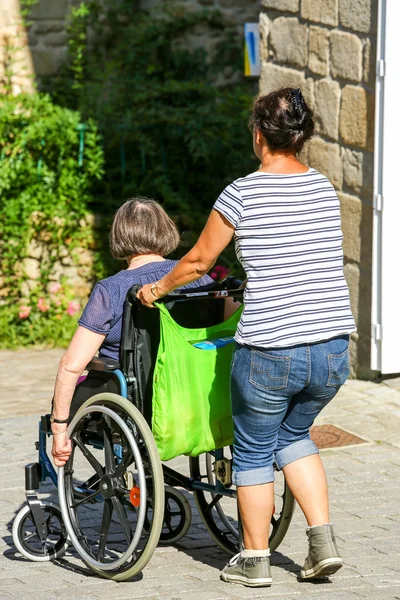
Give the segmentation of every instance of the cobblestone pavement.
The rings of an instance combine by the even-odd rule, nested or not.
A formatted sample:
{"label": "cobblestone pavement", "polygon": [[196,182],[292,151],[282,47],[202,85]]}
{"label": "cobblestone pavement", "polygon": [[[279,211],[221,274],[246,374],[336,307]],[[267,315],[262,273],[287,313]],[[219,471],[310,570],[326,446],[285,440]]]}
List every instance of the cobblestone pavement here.
{"label": "cobblestone pavement", "polygon": [[[193,504],[193,522],[187,536],[175,547],[159,547],[140,579],[126,583],[115,583],[95,577],[71,551],[58,563],[32,563],[21,557],[12,545],[11,526],[15,515],[24,502],[24,464],[37,460],[33,442],[37,439],[38,415],[48,410],[57,362],[62,354],[60,350],[30,351],[0,352],[0,543],[2,550],[0,557],[0,600],[9,600],[26,596],[33,600],[49,600],[65,598],[72,600],[161,600],[236,600],[248,598],[261,598],[293,600],[320,600],[400,599],[400,380],[393,379],[379,384],[360,381],[350,381],[321,416],[318,423],[330,423],[354,433],[367,440],[366,444],[322,452],[330,484],[331,511],[345,565],[333,578],[322,583],[300,583],[297,578],[306,552],[305,521],[298,508],[284,542],[272,558],[274,586],[266,589],[253,589],[224,583],[219,580],[219,571],[228,559],[214,544],[202,526]],[[179,470],[188,469],[185,458],[175,460]]]}

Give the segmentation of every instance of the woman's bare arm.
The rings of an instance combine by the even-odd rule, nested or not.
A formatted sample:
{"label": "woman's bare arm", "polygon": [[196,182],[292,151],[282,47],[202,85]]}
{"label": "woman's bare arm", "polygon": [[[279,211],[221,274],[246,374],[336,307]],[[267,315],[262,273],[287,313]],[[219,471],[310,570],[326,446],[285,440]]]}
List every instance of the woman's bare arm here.
{"label": "woman's bare arm", "polygon": [[97,352],[105,339],[105,335],[99,334],[91,331],[79,325],[66,352],[60,362],[55,384],[53,412],[54,417],[58,419],[63,420],[68,418],[72,397],[79,377],[85,369],[87,365]]}
{"label": "woman's bare arm", "polygon": [[[55,384],[53,410],[53,416],[60,420],[68,419],[73,395],[78,379],[90,361],[96,354],[104,340],[106,336],[91,331],[83,327],[79,326],[73,337],[67,350],[60,362]],[[52,423],[53,441],[52,453],[56,467],[65,465],[69,457],[71,450],[71,443],[66,437],[67,424],[62,424]]]}
{"label": "woman's bare arm", "polygon": [[[216,210],[212,210],[205,227],[194,247],[184,256],[174,268],[157,283],[157,293],[160,295],[165,295],[173,290],[184,286],[204,276],[211,268],[215,263],[219,255],[226,247],[232,239],[234,232],[234,228],[232,224]],[[146,305],[151,306],[156,299],[151,290],[152,284],[147,284],[141,288],[138,294],[139,299]]]}

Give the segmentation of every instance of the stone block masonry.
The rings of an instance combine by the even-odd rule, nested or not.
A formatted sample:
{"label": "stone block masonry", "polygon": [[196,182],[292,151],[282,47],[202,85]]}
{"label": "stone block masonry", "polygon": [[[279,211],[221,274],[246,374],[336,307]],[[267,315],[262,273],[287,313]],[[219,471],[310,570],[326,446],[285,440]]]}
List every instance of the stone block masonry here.
{"label": "stone block masonry", "polygon": [[260,81],[260,93],[267,93],[283,86],[300,87],[314,114],[316,131],[314,136],[302,153],[301,159],[326,175],[338,192],[341,208],[345,270],[350,290],[353,313],[358,322],[358,335],[354,336],[352,351],[353,371],[359,375],[370,377],[369,364],[370,324],[365,316],[370,310],[371,285],[371,266],[374,124],[376,32],[377,28],[377,0],[261,0],[261,49],[262,69]]}
{"label": "stone block masonry", "polygon": [[[35,78],[40,82],[47,82],[49,78],[54,77],[66,61],[68,48],[67,29],[70,9],[80,3],[75,0],[38,0],[32,9],[29,18],[31,25],[27,33],[21,25],[21,0],[0,0],[0,85],[5,62],[3,48],[11,45],[20,49],[17,59],[14,63],[13,90],[15,94],[24,91],[33,91]],[[204,10],[205,8],[220,11],[227,27],[240,33],[245,22],[257,22],[259,14],[260,0],[177,0],[189,10]],[[213,31],[205,34],[202,30],[201,46],[212,52],[216,44]],[[139,6],[147,10],[162,4],[165,0],[139,0]],[[275,4],[281,4],[297,11],[299,0],[280,0]],[[96,0],[100,5],[102,0]]]}

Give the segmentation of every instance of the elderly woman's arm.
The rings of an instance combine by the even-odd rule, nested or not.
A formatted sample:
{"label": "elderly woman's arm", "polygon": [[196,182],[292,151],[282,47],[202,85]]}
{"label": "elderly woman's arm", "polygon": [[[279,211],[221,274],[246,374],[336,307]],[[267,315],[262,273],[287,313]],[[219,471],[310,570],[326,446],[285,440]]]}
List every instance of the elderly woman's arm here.
{"label": "elderly woman's arm", "polygon": [[[53,407],[52,415],[59,420],[63,420],[68,419],[73,395],[78,379],[90,361],[98,351],[106,336],[98,333],[93,332],[81,326],[79,326],[66,352],[60,362],[55,384]],[[52,452],[54,460],[56,466],[63,466],[68,459],[71,449],[71,444],[66,439],[67,424],[62,424],[52,423],[53,441],[53,447]]]}
{"label": "elderly woman's arm", "polygon": [[[216,210],[212,210],[210,216],[204,229],[195,245],[179,262],[171,271],[158,282],[155,290],[157,295],[162,296],[176,289],[184,286],[198,279],[206,274],[215,263],[218,257],[232,239],[234,232],[234,228],[232,224]],[[151,306],[156,299],[151,290],[153,284],[147,284],[141,288],[138,294],[139,299],[147,306]]]}

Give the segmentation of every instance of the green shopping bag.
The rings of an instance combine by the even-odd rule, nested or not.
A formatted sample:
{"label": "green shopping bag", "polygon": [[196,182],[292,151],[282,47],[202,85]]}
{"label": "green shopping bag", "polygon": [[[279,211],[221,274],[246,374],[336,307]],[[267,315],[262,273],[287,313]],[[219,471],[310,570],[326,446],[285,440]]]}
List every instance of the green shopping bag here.
{"label": "green shopping bag", "polygon": [[233,428],[230,398],[230,367],[234,345],[233,343],[211,350],[205,350],[192,346],[196,342],[234,335],[242,312],[242,306],[227,320],[220,324],[200,329],[187,329],[180,326],[174,321],[165,306],[160,303],[160,341],[153,380],[152,431],[162,460],[168,460],[183,454],[194,456],[231,444],[233,440]]}

